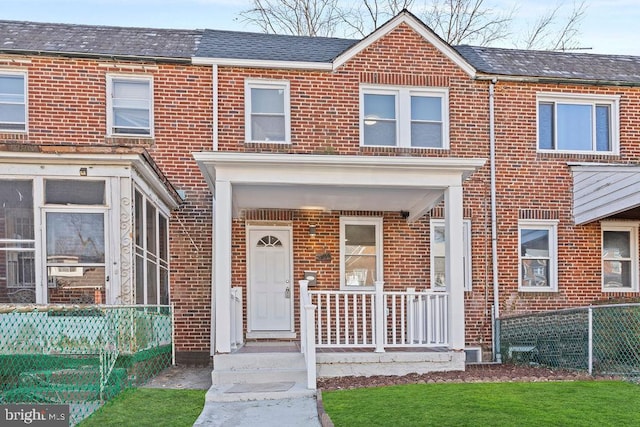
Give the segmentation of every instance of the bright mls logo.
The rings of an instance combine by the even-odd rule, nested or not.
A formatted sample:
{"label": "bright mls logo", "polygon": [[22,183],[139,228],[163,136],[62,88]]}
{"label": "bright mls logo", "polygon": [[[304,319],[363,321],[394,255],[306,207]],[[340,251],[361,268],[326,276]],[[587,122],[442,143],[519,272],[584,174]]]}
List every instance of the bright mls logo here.
{"label": "bright mls logo", "polygon": [[0,405],[0,425],[9,427],[18,426],[26,426],[67,427],[70,425],[69,420],[69,405],[51,405],[29,404],[14,404],[10,405]]}

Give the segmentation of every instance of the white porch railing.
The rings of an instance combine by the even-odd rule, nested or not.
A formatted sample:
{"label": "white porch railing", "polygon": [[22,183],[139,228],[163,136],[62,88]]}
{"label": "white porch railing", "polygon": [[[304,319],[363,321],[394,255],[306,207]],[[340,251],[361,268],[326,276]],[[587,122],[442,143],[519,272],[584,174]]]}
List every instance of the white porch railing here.
{"label": "white porch railing", "polygon": [[236,349],[243,344],[243,312],[242,287],[233,287],[230,294],[231,316],[231,348],[235,350]]}
{"label": "white porch railing", "polygon": [[[413,289],[402,291],[383,291],[383,282],[377,282],[375,291],[339,291],[317,290],[308,291],[307,304],[314,306],[315,315],[312,321],[301,322],[302,336],[316,335],[314,343],[317,348],[374,348],[376,352],[384,352],[385,347],[449,347],[448,312],[448,296],[446,292],[425,291],[417,292]],[[301,301],[305,290],[301,285]]]}

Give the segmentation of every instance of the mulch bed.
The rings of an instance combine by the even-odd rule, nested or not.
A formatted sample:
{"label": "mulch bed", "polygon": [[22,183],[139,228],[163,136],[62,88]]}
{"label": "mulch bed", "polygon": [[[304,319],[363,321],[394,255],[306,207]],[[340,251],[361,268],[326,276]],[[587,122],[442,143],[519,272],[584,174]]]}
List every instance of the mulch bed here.
{"label": "mulch bed", "polygon": [[554,381],[601,380],[620,379],[613,376],[591,376],[586,372],[544,368],[546,367],[505,364],[481,364],[477,365],[468,365],[464,371],[433,372],[425,374],[418,374],[414,373],[403,376],[340,377],[336,378],[318,378],[318,389],[325,390],[350,389],[357,388],[387,386],[391,385],[425,383],[438,383],[455,382],[460,383],[469,382],[531,382]]}

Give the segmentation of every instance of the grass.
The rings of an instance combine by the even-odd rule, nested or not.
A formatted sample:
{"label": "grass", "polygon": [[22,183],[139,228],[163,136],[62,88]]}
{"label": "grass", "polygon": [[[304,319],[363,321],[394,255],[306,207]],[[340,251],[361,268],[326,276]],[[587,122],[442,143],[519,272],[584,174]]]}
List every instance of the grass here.
{"label": "grass", "polygon": [[120,394],[78,425],[82,427],[137,426],[169,427],[192,426],[201,412],[204,405],[206,390],[162,389],[136,388],[127,390]]}
{"label": "grass", "polygon": [[584,426],[588,425],[613,426],[640,425],[640,386],[620,381],[578,381],[574,382],[509,383],[477,383],[419,384],[322,392],[324,406],[336,427],[379,426],[546,426]]}

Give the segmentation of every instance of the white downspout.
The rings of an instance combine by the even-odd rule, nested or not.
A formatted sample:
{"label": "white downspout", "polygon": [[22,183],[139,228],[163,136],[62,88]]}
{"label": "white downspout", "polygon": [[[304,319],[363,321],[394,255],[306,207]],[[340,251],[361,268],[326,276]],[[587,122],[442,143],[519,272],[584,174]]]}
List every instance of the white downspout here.
{"label": "white downspout", "polygon": [[492,251],[493,303],[493,323],[492,321],[493,336],[494,358],[496,362],[501,362],[501,355],[498,340],[499,331],[496,330],[496,321],[499,317],[499,296],[498,267],[497,230],[497,217],[496,186],[496,169],[495,146],[495,120],[494,97],[494,91],[497,80],[495,78],[490,82],[489,91],[490,139],[490,186],[491,208],[491,229]]}

